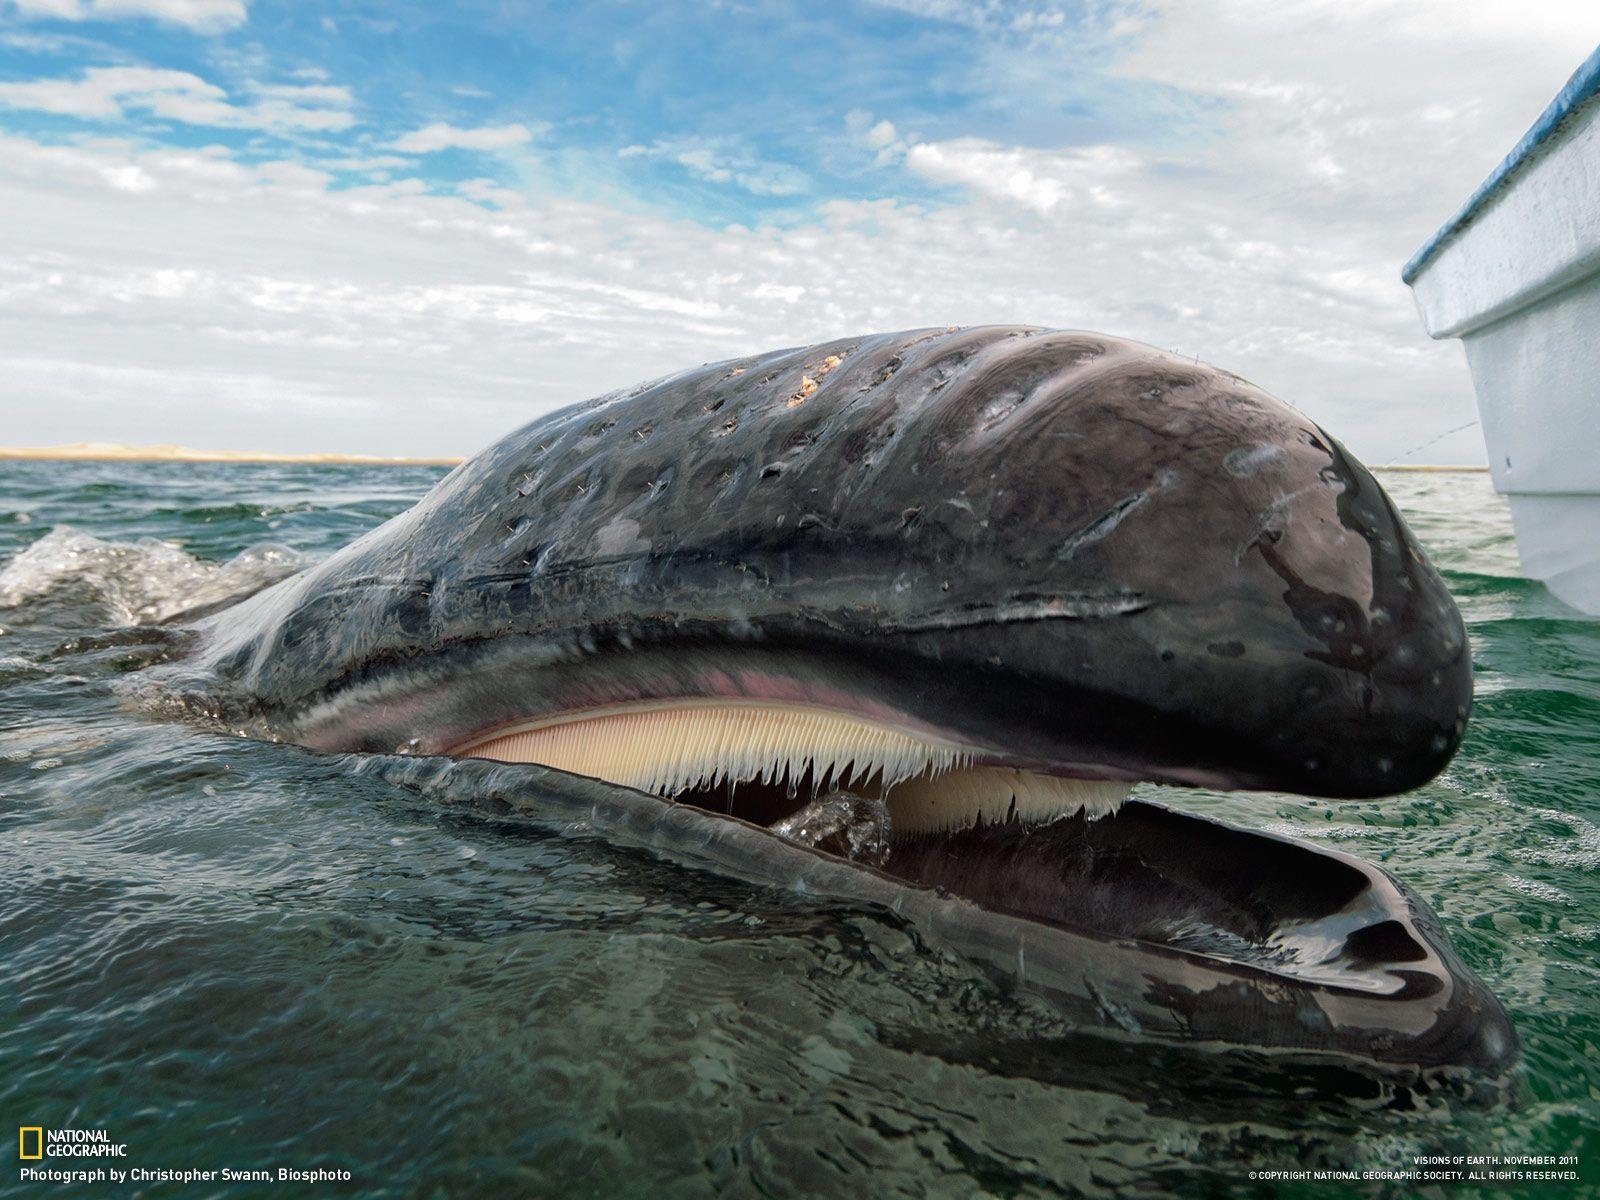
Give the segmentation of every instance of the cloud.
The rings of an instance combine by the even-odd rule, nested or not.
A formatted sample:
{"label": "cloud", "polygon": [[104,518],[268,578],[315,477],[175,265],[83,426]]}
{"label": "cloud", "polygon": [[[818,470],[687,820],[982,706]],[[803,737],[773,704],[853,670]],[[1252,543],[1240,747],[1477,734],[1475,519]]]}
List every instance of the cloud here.
{"label": "cloud", "polygon": [[863,137],[867,144],[877,149],[881,149],[893,144],[897,136],[895,126],[887,120],[880,120],[865,131]]}
{"label": "cloud", "polygon": [[648,145],[637,144],[624,147],[617,152],[621,158],[649,158],[669,161],[699,179],[716,184],[731,184],[757,196],[782,197],[798,195],[808,191],[812,182],[806,174],[790,164],[761,159],[728,139],[718,139],[689,137],[660,139]]}
{"label": "cloud", "polygon": [[993,195],[1012,200],[1046,213],[1058,204],[1068,192],[1061,181],[1047,174],[1041,175],[1026,163],[1031,156],[1019,150],[1002,148],[976,139],[940,144],[921,143],[909,148],[905,164],[914,172],[937,181],[963,184]]}
{"label": "cloud", "polygon": [[499,208],[515,208],[525,206],[526,200],[522,194],[501,186],[493,180],[484,178],[475,178],[460,182],[455,189],[458,194],[481,203]]}
{"label": "cloud", "polygon": [[368,174],[373,173],[384,173],[404,168],[409,169],[415,165],[412,159],[396,155],[357,155],[321,160],[317,160],[316,166],[331,170]]}
{"label": "cloud", "polygon": [[872,114],[864,110],[856,109],[846,113],[845,124],[848,140],[873,154],[875,166],[884,166],[902,159],[908,148],[907,140],[892,122],[886,119],[875,120]]}
{"label": "cloud", "polygon": [[12,0],[13,7],[24,17],[79,21],[142,17],[186,27],[196,32],[215,33],[235,28],[245,23],[247,16],[246,0]]}
{"label": "cloud", "polygon": [[[31,233],[25,252],[0,258],[0,374],[16,440],[168,440],[268,448],[468,451],[543,410],[693,363],[859,331],[1004,321],[1110,329],[1230,365],[1271,364],[1280,392],[1385,453],[1381,422],[1342,411],[1349,397],[1400,396],[1427,407],[1461,391],[1457,353],[1425,343],[1401,305],[1373,303],[1337,253],[1319,252],[1302,266],[1316,282],[1307,292],[1276,248],[1237,244],[1223,233],[1174,249],[1169,239],[1192,232],[1143,211],[1040,214],[983,192],[969,204],[924,210],[892,201],[831,205],[818,223],[783,229],[720,229],[558,197],[487,209],[469,197],[500,198],[485,185],[464,185],[465,198],[430,193],[419,180],[332,190],[318,173],[241,163],[223,151],[150,151],[117,141],[55,148],[16,137],[0,140],[0,205]],[[1405,325],[1405,336],[1373,337],[1374,325]]]}
{"label": "cloud", "polygon": [[[1340,0],[1339,5],[1149,0],[1122,34],[1116,76],[1173,101],[1137,116],[1138,136],[1034,139],[974,101],[955,116],[894,109],[891,98],[815,132],[819,153],[844,141],[872,199],[830,197],[819,174],[807,181],[818,202],[777,227],[714,227],[650,210],[648,190],[607,203],[546,190],[518,196],[483,180],[430,187],[398,153],[374,154],[360,142],[258,167],[221,148],[179,149],[103,137],[54,146],[22,136],[0,137],[0,211],[29,236],[0,257],[0,396],[12,441],[129,440],[289,450],[467,451],[558,405],[703,361],[845,334],[932,325],[1014,322],[1104,330],[1219,363],[1296,404],[1371,461],[1383,462],[1474,416],[1460,347],[1424,338],[1397,268],[1506,151],[1573,68],[1593,17],[1424,4],[1422,0]],[[124,111],[131,95],[196,105],[231,103],[196,75],[100,77],[96,88],[30,95],[103,114]],[[622,154],[734,188],[759,160],[740,140],[646,139]],[[485,131],[434,125],[407,134],[417,155]],[[1482,460],[1475,432],[1429,448],[1425,455]],[[330,184],[327,170],[394,170],[392,182]],[[257,93],[250,100],[330,108],[338,98]]]}
{"label": "cloud", "polygon": [[1048,152],[1001,146],[984,140],[967,138],[938,143],[921,142],[905,150],[905,165],[910,171],[936,182],[955,184],[1047,214],[1067,201],[1110,208],[1118,203],[1113,185],[1140,167],[1140,156],[1116,146],[1092,146],[1077,150]]}
{"label": "cloud", "polygon": [[225,128],[339,131],[352,125],[355,119],[348,109],[352,99],[346,88],[321,85],[259,85],[254,89],[259,98],[250,104],[234,104],[223,89],[189,72],[156,68],[123,66],[90,68],[78,79],[44,79],[0,84],[0,106],[59,114],[93,120],[121,119],[135,112],[192,125]]}
{"label": "cloud", "polygon": [[256,86],[254,90],[259,95],[298,104],[325,105],[348,107],[354,104],[353,96],[347,87],[323,84],[304,85],[264,84]]}
{"label": "cloud", "polygon": [[404,134],[392,143],[393,148],[405,153],[426,154],[448,149],[462,149],[486,151],[506,149],[526,143],[535,136],[535,130],[519,123],[506,125],[465,128],[436,122]]}
{"label": "cloud", "polygon": [[991,34],[1017,33],[1036,36],[1044,32],[1062,30],[1068,23],[1066,6],[1056,3],[1011,3],[1004,0],[982,0],[978,4],[965,0],[875,0],[881,6],[899,10],[926,20],[945,22]]}
{"label": "cloud", "polygon": [[876,120],[865,110],[854,110],[846,114],[845,127],[850,141],[874,153],[875,166],[896,164],[933,183],[959,186],[1045,214],[1065,203],[1087,203],[1108,207],[1118,203],[1110,185],[1142,167],[1142,156],[1124,147],[1106,144],[1056,150],[1010,147],[982,138],[963,138],[938,141],[907,140],[890,120]]}

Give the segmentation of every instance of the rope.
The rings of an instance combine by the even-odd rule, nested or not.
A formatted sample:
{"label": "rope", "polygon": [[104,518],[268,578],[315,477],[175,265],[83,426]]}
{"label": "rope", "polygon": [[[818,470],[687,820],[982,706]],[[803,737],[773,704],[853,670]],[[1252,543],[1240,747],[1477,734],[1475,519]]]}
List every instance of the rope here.
{"label": "rope", "polygon": [[1475,419],[1464,424],[1446,431],[1426,441],[1415,446],[1385,463],[1379,469],[1392,466],[1401,460],[1429,447],[1453,435],[1464,431],[1478,425],[1480,420]]}

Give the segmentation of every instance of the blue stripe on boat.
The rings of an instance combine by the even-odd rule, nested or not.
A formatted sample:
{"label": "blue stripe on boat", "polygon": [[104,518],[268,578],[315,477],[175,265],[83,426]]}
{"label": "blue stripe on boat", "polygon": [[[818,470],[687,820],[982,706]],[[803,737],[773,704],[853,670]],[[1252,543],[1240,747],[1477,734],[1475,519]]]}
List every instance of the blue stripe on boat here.
{"label": "blue stripe on boat", "polygon": [[1492,197],[1505,187],[1542,144],[1549,139],[1574,112],[1600,94],[1600,48],[1597,48],[1574,73],[1566,84],[1518,143],[1456,213],[1412,257],[1402,269],[1402,281],[1410,285],[1421,270],[1451,238],[1469,225]]}

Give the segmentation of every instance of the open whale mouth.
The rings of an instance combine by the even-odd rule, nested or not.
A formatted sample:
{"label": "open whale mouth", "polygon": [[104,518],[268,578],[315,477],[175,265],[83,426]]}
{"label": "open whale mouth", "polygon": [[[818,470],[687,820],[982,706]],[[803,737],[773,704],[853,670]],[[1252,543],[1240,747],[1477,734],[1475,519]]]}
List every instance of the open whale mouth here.
{"label": "open whale mouth", "polygon": [[[1282,835],[1256,832],[1128,796],[1134,783],[1021,759],[931,729],[804,704],[709,698],[630,703],[505,724],[450,747],[450,756],[536,764],[635,788],[675,802],[670,811],[707,810],[699,820],[734,817],[745,841],[763,826],[778,847],[789,841],[865,868],[867,877],[913,885],[923,903],[970,902],[984,919],[938,918],[960,952],[1038,983],[1086,1021],[1120,1033],[1233,1041],[1247,1013],[1250,1043],[1406,1068],[1465,1067],[1495,1076],[1516,1057],[1516,1037],[1495,1001],[1454,955],[1427,906],[1371,862]],[[807,890],[828,887],[803,860],[791,869]],[[758,851],[779,879],[784,852]]]}
{"label": "open whale mouth", "polygon": [[1096,925],[1085,887],[1068,882],[1075,869],[1063,853],[1065,840],[1087,845],[1101,820],[1117,812],[1133,788],[1127,780],[1092,778],[1013,757],[904,718],[892,721],[805,703],[707,697],[628,703],[504,724],[448,748],[448,755],[537,764],[618,784],[764,827],[778,836],[872,866],[910,882],[942,887],[984,906],[1054,924]]}
{"label": "open whale mouth", "polygon": [[1078,777],[1015,765],[1004,755],[956,739],[811,705],[710,699],[624,705],[512,724],[466,740],[448,754],[535,763],[636,788],[769,825],[785,822],[808,801],[842,793],[882,803],[890,828],[899,836],[937,836],[979,824],[1045,822],[1080,811],[1094,818],[1114,811],[1130,791],[1129,783]]}
{"label": "open whale mouth", "polygon": [[929,731],[806,704],[708,699],[625,704],[507,724],[457,744],[449,755],[541,765],[629,787],[765,827],[777,835],[870,866],[907,882],[943,889],[988,909],[1100,937],[1123,938],[1312,983],[1378,994],[1417,990],[1419,964],[1442,965],[1405,897],[1377,867],[1291,839],[1252,832],[1128,797],[1134,784],[1125,779],[1088,778]]}

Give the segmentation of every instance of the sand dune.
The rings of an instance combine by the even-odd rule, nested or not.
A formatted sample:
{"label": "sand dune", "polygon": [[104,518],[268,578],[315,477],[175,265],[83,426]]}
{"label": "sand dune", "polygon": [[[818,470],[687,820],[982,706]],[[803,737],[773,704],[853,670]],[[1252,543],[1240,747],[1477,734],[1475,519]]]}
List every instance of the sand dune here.
{"label": "sand dune", "polygon": [[141,446],[99,442],[81,442],[47,447],[0,447],[0,459],[55,460],[218,462],[402,465],[429,465],[452,466],[462,461],[459,457],[395,457],[326,453],[295,454],[197,449],[175,444],[157,444]]}
{"label": "sand dune", "polygon": [[[454,466],[463,460],[459,457],[396,457],[327,453],[297,454],[208,450],[167,443],[138,446],[99,442],[80,442],[48,447],[0,447],[0,460],[170,461],[187,462],[246,462],[275,463]],[[1488,467],[1478,466],[1412,464],[1375,467],[1374,470],[1400,472],[1486,472]]]}

